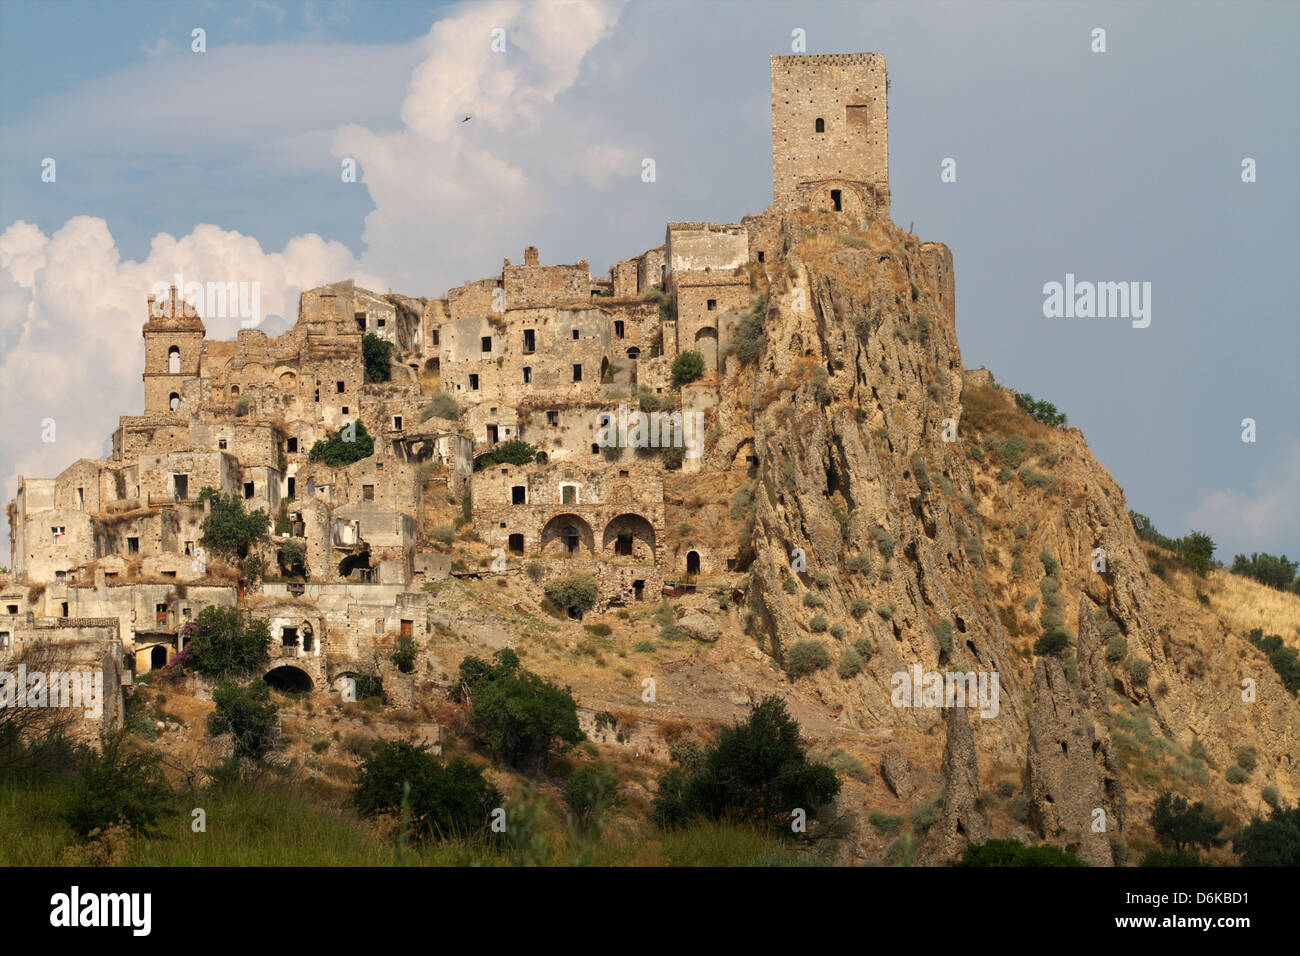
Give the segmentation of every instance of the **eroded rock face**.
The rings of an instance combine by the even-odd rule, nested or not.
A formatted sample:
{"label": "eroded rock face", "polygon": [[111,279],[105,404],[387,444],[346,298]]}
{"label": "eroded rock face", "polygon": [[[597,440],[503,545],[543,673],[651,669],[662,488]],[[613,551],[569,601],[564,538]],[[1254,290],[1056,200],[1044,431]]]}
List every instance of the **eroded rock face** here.
{"label": "eroded rock face", "polygon": [[967,845],[983,843],[992,838],[992,831],[981,803],[975,745],[967,707],[948,707],[946,711],[947,740],[943,757],[944,797],[939,817],[927,832],[914,861],[916,865],[941,865],[949,863],[959,857]]}
{"label": "eroded rock face", "polygon": [[1086,595],[1081,595],[1078,615],[1079,627],[1077,653],[1080,688],[1087,696],[1086,705],[1093,722],[1093,731],[1097,744],[1094,750],[1096,768],[1100,780],[1107,833],[1122,838],[1126,823],[1126,803],[1116,749],[1111,737],[1108,698],[1109,681],[1105,658],[1106,648],[1096,621],[1097,609]]}
{"label": "eroded rock face", "polygon": [[1030,822],[1042,837],[1057,844],[1077,844],[1097,866],[1114,864],[1108,834],[1094,831],[1093,825],[1099,811],[1105,812],[1107,802],[1095,752],[1100,746],[1093,731],[1093,716],[1087,707],[1076,703],[1076,691],[1055,656],[1037,661],[1028,718],[1029,734],[1026,769],[1028,781],[1026,788]]}
{"label": "eroded rock face", "polygon": [[906,799],[916,790],[911,778],[911,766],[903,752],[894,744],[885,749],[882,755],[880,770],[882,779],[893,794],[901,799]]}

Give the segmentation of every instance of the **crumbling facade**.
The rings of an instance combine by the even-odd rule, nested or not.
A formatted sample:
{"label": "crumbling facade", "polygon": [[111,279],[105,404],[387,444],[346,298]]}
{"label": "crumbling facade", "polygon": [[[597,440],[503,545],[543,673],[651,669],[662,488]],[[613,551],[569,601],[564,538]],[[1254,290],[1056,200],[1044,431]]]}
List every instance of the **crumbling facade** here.
{"label": "crumbling facade", "polygon": [[[670,222],[661,244],[592,277],[587,261],[547,266],[532,245],[519,263],[430,299],[372,292],[346,280],[302,293],[295,325],[279,337],[243,328],[233,341],[208,341],[203,320],[177,290],[146,299],[142,414],[121,416],[109,458],[77,460],[55,479],[21,478],[9,508],[13,571],[0,579],[12,642],[78,621],[112,621],[127,669],[138,673],[167,663],[183,649],[184,626],[206,605],[240,605],[272,621],[274,670],[292,686],[335,684],[400,637],[426,634],[424,584],[455,566],[428,539],[422,513],[428,495],[471,496],[468,516],[480,540],[539,580],[584,569],[598,578],[602,605],[656,599],[666,584],[737,570],[738,554],[678,541],[667,523],[666,479],[700,470],[701,422],[714,414],[737,326],[755,304],[754,278],[780,256],[780,216],[794,207],[825,209],[859,220],[888,215],[886,78],[883,57],[871,54],[771,58],[774,204],[739,223]],[[201,548],[209,488],[269,514],[274,530],[254,551],[271,571],[255,589]],[[609,441],[609,423],[638,407],[665,407],[678,416],[674,444]],[[374,453],[342,468],[311,460],[312,447],[361,423],[374,443]],[[375,334],[392,347],[388,381],[368,382],[362,340]],[[673,387],[671,361],[688,350],[702,355],[705,374],[686,389]],[[482,456],[515,439],[535,446],[534,461],[504,466]],[[302,547],[304,580],[277,573],[277,550],[288,540]],[[952,261],[939,246],[928,260],[938,286],[951,295]],[[439,393],[455,401],[455,416],[433,402]]]}

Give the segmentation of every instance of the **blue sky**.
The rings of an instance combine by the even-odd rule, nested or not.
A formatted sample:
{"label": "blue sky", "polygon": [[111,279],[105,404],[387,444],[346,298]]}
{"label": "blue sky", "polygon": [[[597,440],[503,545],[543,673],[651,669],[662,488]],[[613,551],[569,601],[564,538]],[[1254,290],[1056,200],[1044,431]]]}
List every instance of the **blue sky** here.
{"label": "blue sky", "polygon": [[[118,414],[141,410],[139,327],[149,286],[181,269],[187,278],[260,281],[267,312],[292,319],[299,289],[353,275],[373,288],[430,296],[493,271],[534,243],[547,263],[590,259],[594,273],[661,242],[668,219],[734,220],[771,202],[768,55],[789,53],[792,29],[806,31],[808,52],[883,52],[888,66],[893,220],[954,250],[958,332],[966,367],[988,366],[1001,382],[1051,400],[1068,413],[1138,509],[1170,535],[1203,528],[1219,542],[1221,558],[1252,549],[1300,555],[1300,392],[1295,373],[1300,331],[1293,287],[1300,259],[1298,6],[1290,3],[1171,4],[893,3],[360,3],[2,3],[0,9],[0,394],[7,425],[0,439],[2,496],[12,496],[18,475],[53,475],[77,457],[100,455]],[[1152,325],[1140,330],[1119,319],[1045,319],[1042,286],[1070,273],[1082,279],[1152,283]],[[356,157],[361,181],[343,184],[339,163]],[[488,51],[493,26],[506,30],[506,54]],[[641,158],[656,159],[657,182],[640,181]],[[957,160],[957,182],[939,181],[943,158]],[[1258,181],[1241,182],[1242,158],[1256,159]],[[193,28],[206,30],[207,53],[190,52]],[[1245,417],[1257,420],[1258,441],[1239,440]],[[43,158],[56,159],[57,182],[41,182]],[[58,422],[57,442],[39,440],[45,418]],[[1106,53],[1089,49],[1096,27],[1106,29]],[[210,320],[210,336],[228,337],[235,327]]]}

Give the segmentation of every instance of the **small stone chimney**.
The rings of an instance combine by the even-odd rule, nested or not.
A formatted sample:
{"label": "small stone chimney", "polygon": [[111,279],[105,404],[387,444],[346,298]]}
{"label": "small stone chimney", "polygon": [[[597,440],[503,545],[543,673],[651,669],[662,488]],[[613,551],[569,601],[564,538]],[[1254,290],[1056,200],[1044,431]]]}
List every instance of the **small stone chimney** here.
{"label": "small stone chimney", "polygon": [[534,246],[530,246],[525,249],[524,256],[524,264],[527,266],[535,266],[539,264],[538,248]]}

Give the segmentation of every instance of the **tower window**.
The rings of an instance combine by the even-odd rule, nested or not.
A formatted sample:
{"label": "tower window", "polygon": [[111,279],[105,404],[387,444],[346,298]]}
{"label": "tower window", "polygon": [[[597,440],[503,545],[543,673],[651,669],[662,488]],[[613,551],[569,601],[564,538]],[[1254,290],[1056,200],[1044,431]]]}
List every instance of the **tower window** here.
{"label": "tower window", "polygon": [[834,211],[838,212],[842,210],[842,195],[841,190],[833,189],[830,193]]}
{"label": "tower window", "polygon": [[469,374],[469,386],[470,390],[478,390],[479,386],[479,376],[476,374]]}
{"label": "tower window", "polygon": [[168,351],[168,369],[169,373],[175,374],[180,372],[180,352],[178,346],[171,346]]}
{"label": "tower window", "polygon": [[716,311],[717,307],[717,299],[708,299],[706,306],[708,311]]}
{"label": "tower window", "polygon": [[825,122],[823,118],[817,118],[815,121],[815,133],[825,133]]}
{"label": "tower window", "polygon": [[573,364],[573,382],[582,382],[582,364]]}
{"label": "tower window", "polygon": [[624,338],[624,323],[621,319],[614,322],[614,331],[615,337],[620,339]]}
{"label": "tower window", "polygon": [[527,384],[531,383],[531,379],[532,371],[531,367],[523,367],[523,383]]}

